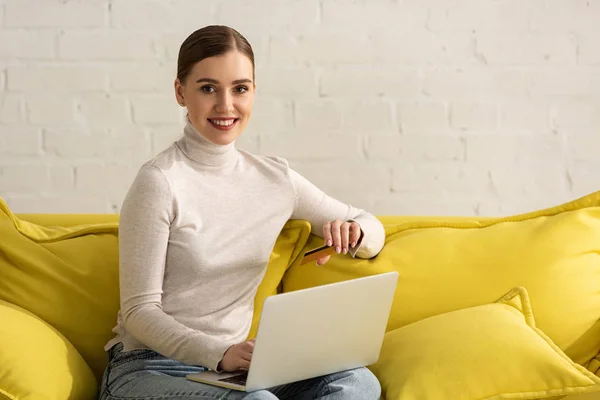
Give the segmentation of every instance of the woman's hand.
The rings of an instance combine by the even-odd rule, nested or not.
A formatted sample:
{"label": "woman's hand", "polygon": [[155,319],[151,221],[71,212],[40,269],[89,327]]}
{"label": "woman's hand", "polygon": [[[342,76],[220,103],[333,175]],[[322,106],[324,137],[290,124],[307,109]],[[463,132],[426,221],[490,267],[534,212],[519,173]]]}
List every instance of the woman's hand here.
{"label": "woman's hand", "polygon": [[[354,248],[360,239],[361,235],[361,226],[357,223],[348,221],[344,222],[340,220],[326,222],[323,227],[323,237],[326,245],[331,246],[335,246],[335,249],[338,254],[347,254],[349,247]],[[317,260],[317,265],[322,265],[328,262],[330,258],[329,255]]]}
{"label": "woman's hand", "polygon": [[231,346],[225,353],[222,360],[218,363],[218,371],[234,372],[240,370],[248,370],[249,368],[255,344],[255,339],[251,339],[244,342]]}

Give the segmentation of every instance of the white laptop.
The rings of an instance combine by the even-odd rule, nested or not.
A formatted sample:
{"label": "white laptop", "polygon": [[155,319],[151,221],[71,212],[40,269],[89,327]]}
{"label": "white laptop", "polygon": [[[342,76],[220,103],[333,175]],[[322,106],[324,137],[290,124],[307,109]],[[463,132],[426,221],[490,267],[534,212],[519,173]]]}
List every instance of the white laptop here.
{"label": "white laptop", "polygon": [[398,272],[390,272],[286,293],[268,297],[264,302],[251,363],[248,371],[240,371],[232,373],[219,373],[208,371],[186,376],[190,380],[242,391],[253,391],[369,365],[375,363],[379,357],[398,279]]}

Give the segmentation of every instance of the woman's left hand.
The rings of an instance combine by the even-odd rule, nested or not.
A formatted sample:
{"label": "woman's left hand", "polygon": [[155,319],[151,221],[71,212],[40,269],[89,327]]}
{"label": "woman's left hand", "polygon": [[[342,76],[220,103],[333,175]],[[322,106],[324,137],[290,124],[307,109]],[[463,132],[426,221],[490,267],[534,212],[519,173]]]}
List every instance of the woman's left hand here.
{"label": "woman's left hand", "polygon": [[[361,226],[357,223],[348,221],[344,222],[340,220],[333,220],[335,221],[330,221],[324,224],[323,229],[323,237],[326,245],[335,247],[336,252],[339,254],[347,254],[349,247],[354,248],[357,244],[361,236]],[[328,262],[331,256],[329,255],[317,260],[316,265],[322,265]]]}

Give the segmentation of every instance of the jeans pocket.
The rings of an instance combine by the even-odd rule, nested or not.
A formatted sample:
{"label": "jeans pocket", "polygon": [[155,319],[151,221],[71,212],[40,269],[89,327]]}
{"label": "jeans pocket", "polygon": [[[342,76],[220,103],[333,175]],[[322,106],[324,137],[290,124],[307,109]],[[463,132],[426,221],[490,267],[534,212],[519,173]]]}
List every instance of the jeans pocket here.
{"label": "jeans pocket", "polygon": [[113,368],[123,364],[133,361],[143,359],[157,358],[162,357],[154,351],[149,349],[136,349],[125,352],[119,351],[115,353],[113,358],[111,359],[110,364]]}

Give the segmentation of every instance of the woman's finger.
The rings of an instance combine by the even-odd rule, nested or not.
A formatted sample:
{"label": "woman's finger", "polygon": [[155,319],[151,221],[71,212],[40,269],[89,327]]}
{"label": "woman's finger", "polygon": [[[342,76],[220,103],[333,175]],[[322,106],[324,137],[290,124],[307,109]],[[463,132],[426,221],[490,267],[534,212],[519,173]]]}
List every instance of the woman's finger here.
{"label": "woman's finger", "polygon": [[250,366],[250,361],[245,360],[241,360],[239,365],[239,369],[244,370],[249,370]]}
{"label": "woman's finger", "polygon": [[252,354],[251,352],[243,351],[241,351],[239,357],[240,355],[240,359],[243,360],[250,362],[252,358]]}
{"label": "woman's finger", "polygon": [[331,222],[328,222],[323,225],[323,235],[324,241],[327,246],[332,246],[333,244],[333,240],[331,232],[331,226],[332,226]]}
{"label": "woman's finger", "polygon": [[333,244],[335,247],[336,253],[340,254],[342,250],[342,246],[341,233],[340,228],[342,224],[342,221],[338,220],[336,220],[331,223],[331,234],[333,238]]}
{"label": "woman's finger", "polygon": [[331,256],[329,255],[324,257],[323,257],[317,260],[316,264],[320,266],[323,265],[328,262]]}
{"label": "woman's finger", "polygon": [[348,250],[349,242],[350,229],[351,223],[349,222],[345,222],[341,225],[340,229],[341,237],[341,242],[342,250],[343,254],[346,254]]}
{"label": "woman's finger", "polygon": [[353,248],[355,247],[360,239],[362,231],[360,226],[357,222],[352,222],[352,224],[350,228],[351,246]]}

